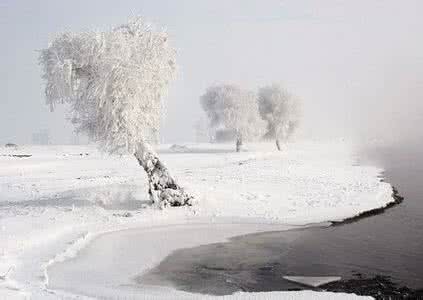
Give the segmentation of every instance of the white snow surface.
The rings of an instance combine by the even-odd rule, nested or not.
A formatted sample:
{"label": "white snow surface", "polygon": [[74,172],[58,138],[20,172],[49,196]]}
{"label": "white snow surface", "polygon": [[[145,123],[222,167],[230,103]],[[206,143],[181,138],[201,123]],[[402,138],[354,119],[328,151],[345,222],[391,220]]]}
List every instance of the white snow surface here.
{"label": "white snow surface", "polygon": [[318,287],[325,284],[341,280],[341,276],[283,276],[284,279],[294,282],[300,283],[305,285],[314,287]]}
{"label": "white snow surface", "polygon": [[[99,152],[94,146],[24,146],[14,149],[0,148],[0,299],[39,299],[76,298],[74,294],[49,289],[48,268],[55,263],[74,257],[94,238],[98,238],[104,233],[133,228],[140,230],[173,225],[194,226],[201,224],[246,224],[225,232],[214,230],[212,235],[204,232],[201,239],[176,243],[154,242],[154,235],[146,233],[145,253],[138,263],[146,268],[152,267],[172,251],[178,248],[224,240],[231,236],[266,230],[285,230],[296,226],[348,218],[368,210],[385,206],[392,201],[392,188],[388,183],[380,182],[378,177],[383,170],[378,167],[357,165],[353,147],[347,142],[307,142],[294,142],[281,152],[275,151],[273,144],[260,144],[248,145],[248,151],[237,153],[233,152],[234,144],[185,144],[187,150],[180,154],[168,149],[170,145],[160,145],[160,156],[178,180],[197,200],[193,207],[167,208],[163,210],[150,206],[148,202],[146,175],[133,157],[128,155],[112,156]],[[219,298],[228,299],[351,299],[359,296],[353,295],[304,291],[300,292],[240,293]],[[145,289],[144,298],[210,298],[208,296],[158,289]],[[9,155],[26,154],[33,156],[20,158]],[[2,275],[12,268],[3,280]]]}

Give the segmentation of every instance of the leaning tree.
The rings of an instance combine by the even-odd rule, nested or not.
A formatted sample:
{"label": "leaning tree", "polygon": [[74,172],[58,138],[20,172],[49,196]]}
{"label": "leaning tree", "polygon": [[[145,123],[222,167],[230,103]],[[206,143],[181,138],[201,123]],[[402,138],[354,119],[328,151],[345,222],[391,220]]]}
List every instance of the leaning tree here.
{"label": "leaning tree", "polygon": [[257,100],[255,96],[252,92],[244,90],[235,85],[224,84],[210,87],[206,90],[205,94],[200,97],[201,105],[208,117],[211,128],[222,128],[234,132],[236,139],[236,152],[240,151],[244,140],[250,140],[258,137],[262,133],[263,125],[263,121],[259,118]]}
{"label": "leaning tree", "polygon": [[280,141],[285,141],[292,135],[299,125],[299,119],[300,115],[299,110],[299,99],[278,84],[273,84],[268,86],[265,86],[259,89],[258,94],[259,111],[261,116],[267,123],[267,132],[265,136],[267,138],[274,138],[275,140],[277,149],[281,150]]}
{"label": "leaning tree", "polygon": [[147,174],[149,183],[149,195],[152,202],[162,206],[169,205],[173,206],[190,205],[192,198],[176,182],[150,145],[151,140],[157,138],[162,112],[162,98],[166,91],[170,81],[174,76],[176,67],[175,60],[175,50],[169,45],[168,36],[165,32],[156,30],[140,18],[136,18],[125,24],[108,31],[89,31],[77,33],[65,33],[58,36],[41,53],[39,59],[46,85],[45,91],[47,104],[53,109],[58,103],[66,103],[69,107],[69,116],[77,131],[84,132],[93,140],[98,142],[103,149],[111,153],[124,149],[132,153]]}

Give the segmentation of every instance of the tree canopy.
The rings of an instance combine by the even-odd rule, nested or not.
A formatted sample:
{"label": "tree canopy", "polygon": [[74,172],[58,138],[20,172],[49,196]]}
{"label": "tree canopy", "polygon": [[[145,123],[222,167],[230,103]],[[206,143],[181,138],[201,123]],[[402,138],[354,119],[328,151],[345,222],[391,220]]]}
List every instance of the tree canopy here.
{"label": "tree canopy", "polygon": [[162,110],[162,98],[176,70],[175,51],[169,44],[168,36],[165,32],[156,30],[140,18],[136,18],[125,24],[108,31],[88,31],[77,33],[66,32],[56,37],[40,54],[39,61],[43,69],[43,78],[46,82],[45,91],[47,102],[53,110],[57,103],[67,103],[70,107],[69,116],[78,131],[87,133],[90,138],[101,143],[107,150],[112,151],[123,148],[133,151],[140,142],[157,138]]}
{"label": "tree canopy", "polygon": [[201,104],[208,117],[211,127],[233,130],[238,138],[247,139],[254,139],[259,137],[263,130],[264,122],[259,118],[257,100],[254,94],[235,85],[224,84],[209,87],[200,99]]}
{"label": "tree canopy", "polygon": [[271,138],[286,140],[295,131],[299,124],[300,114],[300,106],[299,99],[279,84],[272,84],[272,85],[261,87],[258,92],[259,111],[261,116],[267,123],[267,130],[266,137]]}

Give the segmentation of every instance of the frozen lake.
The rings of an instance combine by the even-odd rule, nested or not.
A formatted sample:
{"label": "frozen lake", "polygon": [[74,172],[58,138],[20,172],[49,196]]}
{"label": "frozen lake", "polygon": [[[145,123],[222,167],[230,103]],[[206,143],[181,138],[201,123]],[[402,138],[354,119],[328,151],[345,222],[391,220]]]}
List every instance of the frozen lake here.
{"label": "frozen lake", "polygon": [[174,250],[186,247],[192,247],[211,242],[224,242],[230,237],[244,234],[250,232],[278,231],[292,229],[293,226],[265,224],[235,224],[209,223],[205,224],[192,222],[192,224],[160,226],[145,228],[118,231],[100,235],[80,251],[76,257],[51,265],[48,269],[48,289],[64,291],[68,293],[98,297],[111,297],[116,296],[128,298],[143,296],[147,293],[159,293],[161,297],[166,296],[169,292],[169,297],[180,296],[187,299],[193,295],[183,293],[179,294],[172,290],[165,290],[157,291],[156,282],[146,281],[139,282],[139,275],[144,273],[157,264],[165,257],[171,254]]}
{"label": "frozen lake", "polygon": [[423,242],[421,238],[423,230],[423,186],[422,182],[423,166],[422,147],[411,146],[406,149],[390,148],[371,150],[367,159],[385,167],[385,179],[399,189],[400,194],[406,198],[401,204],[387,210],[383,213],[339,226],[280,232],[271,232],[248,235],[235,238],[228,243],[219,243],[176,251],[148,274],[140,277],[140,281],[170,282],[181,289],[197,292],[220,294],[227,294],[237,290],[252,291],[284,290],[303,287],[281,280],[282,275],[303,276],[340,276],[344,279],[354,278],[357,272],[368,278],[378,275],[389,276],[396,283],[416,289],[423,289]]}
{"label": "frozen lake", "polygon": [[[179,295],[179,299],[195,298],[199,295],[183,290],[176,281],[143,277],[176,250],[194,248],[203,245],[227,242],[229,238],[253,233],[283,231],[299,227],[273,224],[293,224],[302,225],[346,218],[374,208],[381,207],[392,201],[390,184],[381,182],[378,177],[382,169],[374,166],[357,165],[353,145],[344,141],[297,141],[281,152],[276,152],[272,143],[260,143],[249,145],[249,151],[233,153],[233,145],[189,144],[186,152],[172,152],[169,145],[161,145],[163,158],[183,185],[199,200],[195,206],[161,210],[147,204],[146,176],[130,156],[120,157],[105,155],[92,146],[23,146],[15,150],[3,149],[0,159],[0,226],[3,230],[0,238],[1,252],[7,254],[0,262],[0,274],[11,271],[0,293],[19,290],[24,296],[27,291],[35,298],[40,299],[67,297],[68,293],[104,297],[118,296],[139,299],[140,295],[173,299]],[[326,298],[328,294],[309,291],[257,293],[253,296],[268,300],[271,294],[278,299],[283,295],[297,299]],[[258,244],[241,250],[248,253],[251,261],[264,256],[263,248]],[[230,277],[218,292],[227,293],[245,288],[233,283]],[[288,233],[284,239],[288,246],[297,233]],[[298,289],[295,284],[284,282],[286,289]],[[31,155],[23,158],[13,157],[13,153]],[[284,274],[274,279],[280,286]],[[228,257],[238,256],[237,252],[228,252]],[[229,298],[238,299],[239,292]],[[336,298],[346,295],[330,294]],[[209,287],[214,288],[211,280]]]}
{"label": "frozen lake", "polygon": [[193,296],[184,292],[218,295],[231,294],[238,291],[269,291],[311,289],[286,280],[282,276],[340,276],[344,279],[353,278],[357,272],[365,276],[384,275],[390,276],[396,282],[414,288],[423,288],[423,247],[421,240],[423,209],[420,196],[423,192],[420,177],[423,165],[418,147],[409,147],[407,151],[394,149],[379,149],[371,152],[368,159],[363,160],[366,164],[370,161],[385,168],[386,180],[394,185],[406,199],[403,203],[386,211],[382,214],[339,226],[322,225],[314,228],[297,228],[260,224],[187,224],[127,230],[100,235],[74,258],[50,266],[48,270],[50,289],[92,296],[136,296],[147,291],[155,294],[158,285],[163,293],[172,296],[176,288],[183,297]]}

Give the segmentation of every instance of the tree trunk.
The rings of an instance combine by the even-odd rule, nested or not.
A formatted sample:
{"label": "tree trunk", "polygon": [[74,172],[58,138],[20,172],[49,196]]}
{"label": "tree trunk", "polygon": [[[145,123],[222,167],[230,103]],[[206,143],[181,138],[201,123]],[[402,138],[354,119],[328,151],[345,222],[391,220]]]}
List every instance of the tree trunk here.
{"label": "tree trunk", "polygon": [[134,154],[139,163],[147,173],[149,184],[149,195],[152,202],[161,206],[166,206],[168,205],[173,206],[192,205],[193,197],[189,195],[178,185],[165,166],[160,160],[154,150],[146,143],[144,142],[139,144],[137,149]]}
{"label": "tree trunk", "polygon": [[236,142],[236,152],[240,152],[240,151],[242,147],[243,142],[242,141],[242,136],[238,136]]}
{"label": "tree trunk", "polygon": [[276,139],[276,146],[279,151],[281,151],[281,148],[279,139]]}

